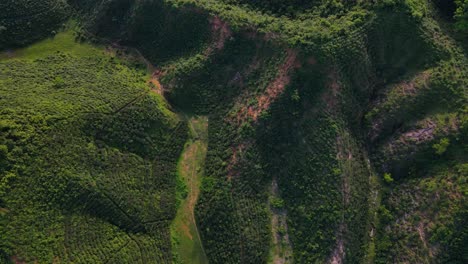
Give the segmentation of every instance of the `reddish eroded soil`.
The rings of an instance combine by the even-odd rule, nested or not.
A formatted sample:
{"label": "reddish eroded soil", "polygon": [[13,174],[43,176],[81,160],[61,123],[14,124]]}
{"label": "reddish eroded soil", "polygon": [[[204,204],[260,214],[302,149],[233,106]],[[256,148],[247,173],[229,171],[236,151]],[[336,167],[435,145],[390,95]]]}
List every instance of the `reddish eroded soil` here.
{"label": "reddish eroded soil", "polygon": [[272,102],[276,100],[284,91],[286,86],[290,83],[290,74],[293,69],[300,67],[297,51],[288,48],[286,58],[283,64],[279,68],[278,73],[275,79],[269,84],[264,93],[256,97],[257,104],[253,106],[245,106],[241,108],[237,115],[237,123],[240,124],[250,119],[252,119],[255,123],[262,112],[268,109]]}
{"label": "reddish eroded soil", "polygon": [[18,264],[26,264],[26,262],[22,261],[16,256],[12,256],[11,259],[13,263]]}
{"label": "reddish eroded soil", "polygon": [[163,72],[159,70],[155,70],[152,75],[148,83],[150,85],[151,91],[152,91],[161,95],[163,94],[164,90],[163,86],[162,85],[159,80],[163,76]]}
{"label": "reddish eroded soil", "polygon": [[428,247],[428,243],[426,238],[425,225],[423,221],[420,221],[418,227],[417,225],[417,230],[421,241],[426,249],[428,249],[429,253],[429,254],[432,258],[433,254],[433,253]]}
{"label": "reddish eroded soil", "polygon": [[159,80],[166,72],[156,68],[149,60],[145,58],[139,50],[135,48],[123,46],[116,42],[112,42],[106,49],[106,51],[109,55],[122,57],[126,59],[138,61],[146,65],[147,70],[152,73],[151,77],[147,82],[150,87],[151,91],[163,95],[163,88]]}
{"label": "reddish eroded soil", "polygon": [[226,41],[232,36],[232,32],[229,27],[227,23],[221,20],[218,16],[215,16],[210,19],[212,36],[212,42],[203,53],[205,56],[209,56],[213,54],[214,52],[219,51],[223,49]]}
{"label": "reddish eroded soil", "polygon": [[416,87],[415,89],[415,84],[416,82],[420,83],[424,85],[427,85],[429,80],[431,76],[431,74],[429,71],[425,71],[421,73],[415,78],[415,80],[416,81],[406,82],[402,85],[403,87],[402,92],[405,94],[415,94],[417,91]]}
{"label": "reddish eroded soil", "polygon": [[[170,71],[172,67],[170,66],[163,68],[159,68],[155,66],[142,55],[140,51],[134,48],[127,47],[123,46],[116,42],[114,42],[107,48],[107,52],[111,53],[115,55],[117,50],[128,51],[124,53],[130,53],[130,55],[125,55],[144,63],[149,71],[152,72],[151,78],[148,81],[151,91],[162,95],[165,89],[159,80]],[[212,41],[206,49],[201,53],[205,56],[208,57],[214,54],[214,53],[223,49],[226,41],[232,36],[232,32],[229,27],[227,23],[221,20],[218,16],[213,16],[210,20],[212,36]],[[170,84],[167,86],[171,86]]]}

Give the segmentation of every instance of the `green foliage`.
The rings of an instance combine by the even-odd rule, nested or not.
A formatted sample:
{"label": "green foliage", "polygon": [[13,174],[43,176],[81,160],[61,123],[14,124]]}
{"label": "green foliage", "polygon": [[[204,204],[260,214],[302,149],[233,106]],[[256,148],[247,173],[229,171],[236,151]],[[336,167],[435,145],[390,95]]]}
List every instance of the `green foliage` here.
{"label": "green foliage", "polygon": [[[438,263],[463,263],[468,258],[461,248],[466,247],[466,198],[462,193],[467,187],[466,182],[466,176],[446,166],[439,166],[438,168],[430,172],[426,178],[408,180],[396,185],[390,192],[385,200],[386,205],[379,210],[382,225],[377,232],[378,239],[376,263],[387,263],[391,260],[396,262],[407,261],[414,263],[418,263],[430,260],[429,250],[437,245],[440,251],[432,260]],[[460,182],[453,184],[457,179],[465,179]]]}
{"label": "green foliage", "polygon": [[101,50],[73,42],[73,33],[59,34],[57,41],[70,44],[63,37],[74,43],[72,49],[66,49],[49,40],[17,53],[19,57],[0,60],[0,146],[1,152],[0,187],[1,239],[0,250],[25,262],[52,262],[56,257],[66,262],[87,263],[106,261],[114,263],[127,263],[139,258],[161,264],[172,258],[170,249],[169,224],[176,214],[176,163],[182,150],[188,131],[186,125],[167,109],[161,97],[149,91],[146,72],[129,68],[122,60],[111,57]]}
{"label": "green foliage", "polygon": [[[208,140],[208,152],[204,172],[195,214],[197,223],[191,223],[190,233],[198,227],[210,263],[263,263],[268,261],[272,235],[272,216],[279,212],[287,221],[276,231],[282,238],[289,237],[296,263],[326,263],[336,251],[349,263],[371,263],[406,262],[410,263],[465,262],[466,234],[466,121],[466,57],[434,19],[430,5],[424,0],[331,1],[193,0],[140,1],[122,0],[90,1],[69,0],[80,18],[78,33],[61,34],[26,49],[0,54],[0,259],[16,255],[19,261],[91,263],[126,263],[133,262],[168,263],[183,250],[184,238],[171,236],[171,224],[180,225],[182,220],[176,217],[177,207],[190,192],[176,172],[176,165],[189,131],[160,95],[148,92],[148,73],[141,70],[148,61],[125,61],[88,44],[77,45],[73,39],[132,46],[139,49],[162,73],[164,92],[172,106],[183,113],[209,114],[208,134],[198,135],[192,126],[193,140]],[[0,19],[0,34],[9,46],[25,44],[54,32],[65,16],[66,4],[51,8],[55,1],[24,1],[0,3],[14,14],[24,12],[35,24],[24,24],[25,19]],[[456,24],[463,27],[465,1],[457,1]],[[290,69],[284,64],[290,54],[298,54]],[[379,181],[372,175],[382,175],[385,188],[379,189]],[[232,33],[219,24],[218,18],[228,23]],[[179,248],[173,253],[171,237]],[[118,52],[129,57],[128,48]]]}
{"label": "green foliage", "polygon": [[300,98],[298,90],[295,90],[292,95],[291,98],[293,101],[299,102],[300,100]]}
{"label": "green foliage", "polygon": [[202,49],[210,34],[210,27],[207,14],[203,12],[196,12],[188,8],[175,8],[162,1],[141,1],[113,0],[100,3],[75,1],[72,5],[85,14],[84,26],[88,31],[84,33],[91,38],[119,39],[120,42],[138,48],[151,61],[159,65],[171,60],[195,54]]}
{"label": "green foliage", "polygon": [[[322,110],[311,110],[304,105],[315,104],[318,109],[326,109],[324,103],[320,101],[320,95],[324,86],[321,72],[313,67],[304,69],[298,72],[290,87],[275,105],[271,107],[272,113],[263,120],[258,135],[265,157],[268,162],[269,173],[278,177],[278,186],[288,214],[288,231],[293,247],[294,260],[300,263],[318,263],[326,261],[331,253],[338,238],[336,231],[341,226],[347,226],[345,233],[340,239],[351,241],[347,253],[350,261],[357,261],[362,258],[360,249],[364,243],[362,235],[366,227],[365,214],[356,213],[357,209],[362,212],[367,212],[367,197],[356,194],[368,191],[366,171],[356,147],[351,136],[341,130],[340,123],[331,115]],[[343,148],[350,148],[357,160],[349,161],[337,159],[336,147]],[[350,192],[349,203],[342,203],[344,194],[341,189],[341,183],[347,176]],[[291,95],[296,93],[296,87],[300,87],[299,92],[300,101],[296,102]],[[336,142],[337,137],[342,138],[344,142]],[[297,111],[298,114],[293,116],[289,113]],[[297,131],[293,137],[290,131]]]}
{"label": "green foliage", "polygon": [[276,198],[272,198],[270,202],[271,202],[272,207],[278,209],[282,209],[284,206],[284,200],[280,198],[274,197]]}
{"label": "green foliage", "polygon": [[392,174],[386,173],[384,175],[384,179],[385,183],[390,184],[394,182],[394,180],[391,175]]}
{"label": "green foliage", "polygon": [[55,78],[53,83],[53,87],[58,89],[64,87],[65,83],[64,79],[59,76],[58,76],[56,77]]}
{"label": "green foliage", "polygon": [[3,0],[0,4],[0,9],[3,13],[0,17],[0,50],[13,47],[22,46],[54,34],[54,30],[60,27],[67,17],[68,6],[65,1],[57,0],[31,1],[32,0]]}
{"label": "green foliage", "polygon": [[409,8],[413,17],[417,19],[421,19],[428,14],[428,5],[422,0],[405,0],[406,6],[407,4]]}
{"label": "green foliage", "polygon": [[[227,109],[232,106],[234,98],[239,95],[243,88],[239,83],[230,81],[237,73],[241,73],[244,68],[246,63],[252,63],[255,58],[255,42],[238,35],[234,41],[227,42],[222,52],[215,57],[208,60],[195,60],[201,63],[187,63],[187,65],[179,65],[184,62],[176,61],[175,66],[175,72],[164,79],[165,83],[170,83],[174,80],[180,80],[174,88],[168,92],[168,97],[171,102],[185,111],[200,114],[208,114],[218,109],[222,108]],[[249,86],[253,86],[254,81],[261,87],[265,87],[268,84],[263,80],[258,80],[253,76],[261,76],[260,69],[250,74]],[[260,49],[261,54],[258,56],[265,56],[270,53],[274,52],[270,46],[266,45]],[[273,61],[266,62],[276,66],[277,61]],[[219,84],[226,82],[226,86]],[[202,55],[195,55],[196,58]]]}
{"label": "green foliage", "polygon": [[435,152],[437,155],[441,155],[445,153],[450,144],[450,140],[447,138],[443,138],[438,142],[440,143],[437,143],[432,146],[435,151]]}
{"label": "green foliage", "polygon": [[454,17],[456,20],[456,27],[461,31],[468,32],[468,1],[466,0],[455,0],[456,5],[457,7],[455,12]]}
{"label": "green foliage", "polygon": [[[263,263],[267,259],[270,239],[268,203],[268,186],[271,179],[265,171],[265,162],[257,145],[249,143],[247,148],[237,151],[238,161],[232,165],[233,150],[245,141],[253,142],[257,134],[256,125],[246,122],[237,126],[225,120],[226,116],[235,116],[239,106],[235,104],[253,97],[265,90],[276,73],[275,67],[281,62],[284,56],[282,52],[265,43],[258,43],[240,34],[235,34],[232,41],[226,42],[223,50],[211,57],[198,60],[199,55],[195,55],[196,64],[180,65],[181,61],[175,61],[175,71],[166,77],[163,84],[177,83],[168,94],[171,102],[179,108],[190,112],[210,114],[208,139],[209,141],[205,172],[202,182],[200,199],[196,208],[196,217],[206,253],[212,263],[229,263],[233,262],[250,263]],[[227,180],[227,174],[232,174],[231,180]],[[218,85],[227,82],[227,86]],[[253,65],[246,68],[246,63]],[[233,76],[239,76],[235,81]]]}
{"label": "green foliage", "polygon": [[8,147],[5,145],[0,145],[0,162],[3,161],[5,161],[7,157],[8,151]]}
{"label": "green foliage", "polygon": [[306,9],[310,8],[315,5],[319,4],[320,1],[315,1],[293,0],[286,1],[274,0],[270,1],[266,0],[257,0],[253,1],[239,0],[225,0],[224,2],[231,4],[248,4],[255,8],[269,12],[273,13],[279,16],[284,15],[292,16],[296,14],[296,12],[301,12]]}

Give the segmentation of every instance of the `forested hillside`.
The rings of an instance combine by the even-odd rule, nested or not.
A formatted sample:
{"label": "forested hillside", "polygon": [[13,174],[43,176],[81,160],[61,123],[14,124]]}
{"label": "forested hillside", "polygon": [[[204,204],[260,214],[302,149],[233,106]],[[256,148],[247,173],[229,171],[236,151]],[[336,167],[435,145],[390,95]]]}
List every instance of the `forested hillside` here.
{"label": "forested hillside", "polygon": [[50,0],[39,1],[31,0],[3,0],[0,4],[1,15],[0,16],[0,49],[4,49],[11,46],[22,46],[38,40],[47,36],[51,36],[55,34],[60,26],[67,18],[68,5],[64,1]]}
{"label": "forested hillside", "polygon": [[4,53],[0,65],[1,135],[0,139],[2,180],[0,185],[1,225],[1,250],[3,261],[10,259],[14,262],[45,263],[56,261],[67,263],[128,263],[138,259],[142,262],[169,262],[172,258],[169,226],[176,213],[176,163],[182,150],[188,131],[186,124],[170,111],[161,96],[150,89],[147,83],[149,76],[145,69],[134,68],[134,64],[116,56],[112,50],[76,43],[72,25],[66,31],[27,48]]}
{"label": "forested hillside", "polygon": [[468,0],[312,0],[271,1],[221,0],[91,0],[8,1],[0,3],[0,126],[0,261],[7,263],[421,263],[468,263],[467,197],[468,69]]}

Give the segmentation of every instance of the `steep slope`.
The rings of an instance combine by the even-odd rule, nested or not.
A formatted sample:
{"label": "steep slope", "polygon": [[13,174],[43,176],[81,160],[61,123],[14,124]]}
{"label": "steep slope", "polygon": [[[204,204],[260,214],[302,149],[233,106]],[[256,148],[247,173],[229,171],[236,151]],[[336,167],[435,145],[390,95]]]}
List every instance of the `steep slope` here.
{"label": "steep slope", "polygon": [[[277,181],[288,217],[288,235],[292,240],[294,261],[300,263],[327,262],[340,263],[344,261],[352,263],[364,261],[373,262],[377,255],[379,261],[388,262],[391,256],[381,250],[386,241],[376,234],[376,228],[380,229],[375,214],[384,212],[382,208],[378,212],[380,196],[376,176],[367,157],[371,157],[380,176],[400,168],[400,164],[380,161],[381,154],[374,154],[383,143],[375,141],[397,133],[398,123],[418,119],[418,110],[427,115],[429,106],[438,106],[445,111],[460,111],[466,103],[466,62],[459,52],[447,45],[446,36],[441,35],[430,7],[425,4],[419,7],[414,5],[378,8],[371,22],[345,36],[333,38],[316,52],[299,55],[303,59],[295,65],[290,51],[283,56],[284,63],[275,64],[276,72],[262,64],[262,36],[247,32],[235,35],[233,41],[227,43],[225,51],[211,60],[211,64],[196,70],[196,73],[177,77],[188,79],[174,86],[169,95],[172,102],[183,108],[211,114],[210,147],[207,163],[206,189],[202,193],[199,210],[202,235],[210,259],[216,263],[253,263],[266,261],[266,251],[268,222],[261,222],[268,209],[268,182]],[[412,77],[419,79],[415,87],[428,81],[434,84],[427,89],[428,93],[408,103],[390,101],[389,109],[395,113],[384,113],[383,125],[369,125],[378,129],[376,133],[367,133],[366,122],[361,122],[367,112],[373,113],[381,105],[380,101],[395,100],[380,94],[393,84]],[[248,55],[247,44],[242,44],[243,50],[228,47],[253,36],[256,43],[253,54]],[[404,95],[395,94],[398,99],[411,98],[413,84],[403,84]],[[404,160],[410,162],[413,151],[397,145],[396,150],[404,154]],[[251,70],[261,72],[254,78],[261,81],[250,81]],[[445,133],[454,135],[459,129],[446,128]],[[249,66],[240,68],[237,61],[247,61]],[[219,5],[211,3],[207,6],[216,12]],[[422,166],[430,160],[421,160],[415,156]],[[428,78],[427,71],[435,73],[434,78]],[[290,81],[289,64],[292,70],[294,78]],[[464,145],[459,139],[455,145]],[[455,163],[464,162],[457,157]],[[438,258],[435,253],[429,259]],[[464,156],[464,149],[458,155]],[[449,81],[443,76],[451,76]],[[388,203],[385,195],[383,203]]]}
{"label": "steep slope", "polygon": [[[2,250],[5,257],[18,260],[50,262],[55,257],[76,262],[203,263],[206,259],[213,263],[466,263],[466,156],[468,64],[463,44],[454,39],[453,24],[441,15],[436,5],[424,0],[366,1],[308,1],[174,0],[159,1],[109,0],[105,1],[69,1],[81,19],[77,39],[106,45],[108,54],[104,55],[87,45],[66,44],[72,55],[55,54],[56,49],[33,48],[1,56],[19,58],[2,61],[4,68],[2,100],[12,103],[3,141],[0,145],[2,188],[0,228],[8,231]],[[170,112],[168,103],[182,115],[205,116],[202,136],[193,132],[181,157],[182,146],[187,137],[187,123]],[[25,138],[23,145],[34,146],[32,151],[18,150],[14,145],[32,131],[48,139]],[[30,107],[34,113],[52,113],[64,124],[23,113]],[[11,122],[25,119],[23,133],[11,133]],[[88,81],[79,81],[69,77],[80,74],[93,73]],[[26,242],[25,233],[37,233],[37,242]],[[17,213],[22,201],[29,201],[29,211]],[[38,103],[28,95],[36,91],[44,92]],[[110,75],[117,77],[109,85],[99,84]],[[33,77],[25,76],[21,69],[39,73]],[[37,85],[27,91],[25,79]],[[55,124],[41,133],[42,124]],[[53,234],[49,245],[44,234]],[[61,43],[59,34],[54,41],[45,43]],[[58,97],[52,103],[45,95]],[[179,176],[175,172],[179,159]],[[109,60],[109,54],[120,55]],[[151,74],[141,70],[147,66]]]}
{"label": "steep slope", "polygon": [[167,262],[172,259],[169,226],[176,213],[175,186],[176,164],[187,135],[187,127],[167,107],[163,99],[151,91],[147,85],[148,74],[143,70],[130,69],[126,61],[110,55],[105,49],[75,43],[72,30],[56,35],[54,40],[48,40],[34,45],[24,50],[15,51],[14,57],[0,61],[1,132],[0,143],[2,150],[0,204],[2,208],[1,221],[1,247],[3,256],[13,256],[13,261],[94,263],[99,262],[126,263],[137,260],[141,262]]}

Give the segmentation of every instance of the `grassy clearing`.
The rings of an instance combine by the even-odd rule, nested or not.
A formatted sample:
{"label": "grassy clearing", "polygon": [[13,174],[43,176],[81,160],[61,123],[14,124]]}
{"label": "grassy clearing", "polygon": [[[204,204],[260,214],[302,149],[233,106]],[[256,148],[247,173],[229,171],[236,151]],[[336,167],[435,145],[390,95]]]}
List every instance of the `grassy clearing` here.
{"label": "grassy clearing", "polygon": [[191,134],[191,138],[187,143],[184,151],[178,164],[178,176],[185,188],[180,188],[179,195],[183,198],[179,207],[176,218],[172,224],[171,229],[173,239],[175,260],[176,263],[209,263],[204,252],[194,215],[194,209],[199,195],[201,180],[207,149],[207,140],[208,118],[204,117],[193,117],[189,119],[189,123]]}
{"label": "grassy clearing", "polygon": [[16,58],[19,59],[28,59],[32,60],[47,56],[59,52],[64,52],[81,57],[101,57],[105,56],[103,48],[90,45],[86,43],[79,43],[75,41],[74,29],[74,24],[72,21],[64,31],[59,33],[53,37],[41,41],[33,45],[17,50],[0,53],[0,60],[4,60]]}

